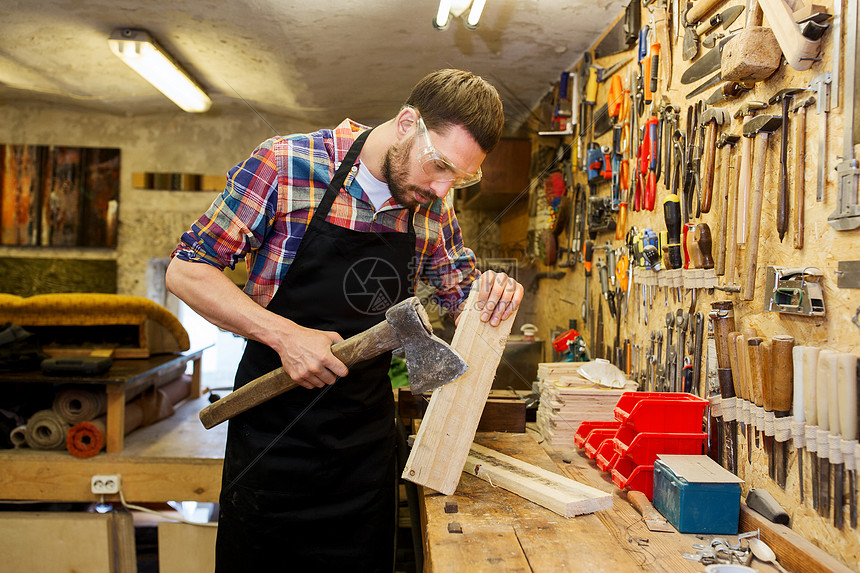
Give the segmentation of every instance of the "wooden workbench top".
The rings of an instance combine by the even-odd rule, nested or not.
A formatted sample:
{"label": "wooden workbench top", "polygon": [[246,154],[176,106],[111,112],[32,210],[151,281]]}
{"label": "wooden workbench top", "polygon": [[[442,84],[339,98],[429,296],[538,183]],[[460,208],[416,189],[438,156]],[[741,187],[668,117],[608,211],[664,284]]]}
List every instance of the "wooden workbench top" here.
{"label": "wooden workbench top", "polygon": [[123,494],[129,502],[155,502],[174,500],[217,502],[218,498],[227,428],[226,423],[207,431],[198,420],[198,412],[209,403],[204,397],[183,402],[171,417],[127,435],[124,450],[115,454],[102,453],[87,459],[76,458],[66,451],[41,451],[24,448],[16,450],[0,450],[0,499],[9,500],[75,501],[91,502],[99,499],[90,490],[91,475],[121,474]]}
{"label": "wooden workbench top", "polygon": [[[682,558],[683,553],[696,553],[693,544],[709,544],[713,537],[668,533],[652,533],[646,527],[639,513],[626,501],[626,494],[611,483],[606,473],[600,472],[592,462],[578,453],[563,456],[557,452],[547,451],[528,434],[478,433],[475,439],[477,443],[604,491],[613,493],[614,509],[568,519],[475,477],[464,474],[454,495],[448,497],[425,489],[421,497],[425,552],[425,570],[436,572],[457,571],[512,571],[556,573],[560,571],[617,572],[644,571],[703,572],[705,565]],[[754,567],[763,573],[777,570],[757,561]],[[446,505],[450,506],[456,502],[456,513],[446,513]],[[736,543],[736,536],[727,536],[730,542]]]}

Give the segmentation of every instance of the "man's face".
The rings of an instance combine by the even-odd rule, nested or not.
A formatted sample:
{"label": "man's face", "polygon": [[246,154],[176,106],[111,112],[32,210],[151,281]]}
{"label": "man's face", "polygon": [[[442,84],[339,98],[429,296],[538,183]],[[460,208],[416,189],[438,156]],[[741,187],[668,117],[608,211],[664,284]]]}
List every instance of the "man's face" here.
{"label": "man's face", "polygon": [[439,176],[430,174],[420,163],[416,157],[417,149],[416,140],[424,150],[428,144],[458,170],[469,173],[477,172],[486,155],[468,132],[460,126],[452,126],[444,135],[433,132],[431,144],[427,131],[421,139],[417,134],[418,129],[416,124],[411,136],[389,147],[383,160],[382,174],[387,182],[393,197],[399,204],[410,209],[438,198],[443,198],[453,185],[452,181],[439,180]]}

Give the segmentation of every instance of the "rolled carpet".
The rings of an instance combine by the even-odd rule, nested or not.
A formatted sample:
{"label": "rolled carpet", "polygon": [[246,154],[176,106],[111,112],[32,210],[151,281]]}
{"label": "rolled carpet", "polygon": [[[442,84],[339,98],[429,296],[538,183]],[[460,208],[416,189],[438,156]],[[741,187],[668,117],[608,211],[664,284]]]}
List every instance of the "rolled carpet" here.
{"label": "rolled carpet", "polygon": [[106,409],[107,400],[104,391],[96,391],[79,388],[66,388],[57,393],[53,402],[52,409],[62,418],[72,425],[83,421],[92,420],[104,413]]}
{"label": "rolled carpet", "polygon": [[24,447],[27,445],[26,436],[26,425],[21,425],[14,428],[10,433],[10,440],[14,448]]}
{"label": "rolled carpet", "polygon": [[45,450],[50,449],[59,449],[64,445],[69,426],[63,419],[52,410],[47,409],[36,412],[28,420],[26,426],[25,435],[27,444],[32,448]]}
{"label": "rolled carpet", "polygon": [[[96,456],[106,445],[106,416],[102,416],[94,420],[77,423],[69,429],[66,438],[66,448],[74,457],[85,458]],[[137,400],[126,405],[125,414],[124,433],[127,434],[140,427],[143,419],[143,410]]]}

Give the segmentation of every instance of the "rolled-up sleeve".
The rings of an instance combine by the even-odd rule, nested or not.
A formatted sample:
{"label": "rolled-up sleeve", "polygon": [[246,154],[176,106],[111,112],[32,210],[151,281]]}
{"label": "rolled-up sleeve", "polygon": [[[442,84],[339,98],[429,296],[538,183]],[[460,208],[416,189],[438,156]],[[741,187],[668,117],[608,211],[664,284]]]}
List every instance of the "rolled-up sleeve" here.
{"label": "rolled-up sleeve", "polygon": [[476,258],[474,252],[463,244],[462,234],[454,211],[450,208],[444,208],[440,213],[438,238],[423,269],[423,278],[437,290],[433,297],[435,303],[450,313],[455,313],[460,305],[468,296],[472,283],[481,275],[476,266]]}
{"label": "rolled-up sleeve", "polygon": [[253,253],[262,244],[276,212],[278,183],[276,159],[272,149],[272,140],[268,140],[255,150],[251,156],[228,172],[225,190],[215,199],[207,211],[181,236],[179,244],[171,255],[183,260],[207,263],[222,269],[226,267],[232,268],[249,253]]}

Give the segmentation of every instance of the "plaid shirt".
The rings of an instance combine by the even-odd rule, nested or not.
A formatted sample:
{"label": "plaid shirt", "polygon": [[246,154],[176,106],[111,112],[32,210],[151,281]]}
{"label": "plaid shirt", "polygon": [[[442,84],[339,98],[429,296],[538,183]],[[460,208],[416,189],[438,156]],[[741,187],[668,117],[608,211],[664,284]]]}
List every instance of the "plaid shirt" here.
{"label": "plaid shirt", "polygon": [[[366,127],[347,119],[333,130],[323,130],[310,134],[274,137],[262,143],[249,158],[228,171],[226,189],[215,200],[205,214],[186,231],[172,254],[182,260],[207,263],[222,269],[245,259],[249,275],[244,291],[264,308],[269,304],[295,257],[305,231],[337,168],[355,139]],[[467,295],[471,284],[481,272],[476,270],[474,253],[463,245],[461,232],[453,209],[440,199],[420,206],[413,212],[399,205],[391,197],[376,214],[368,197],[356,181],[354,168],[348,175],[326,219],[331,224],[362,232],[408,232],[408,217],[412,216],[416,237],[415,276],[437,289],[434,299],[444,309],[454,311]]]}

